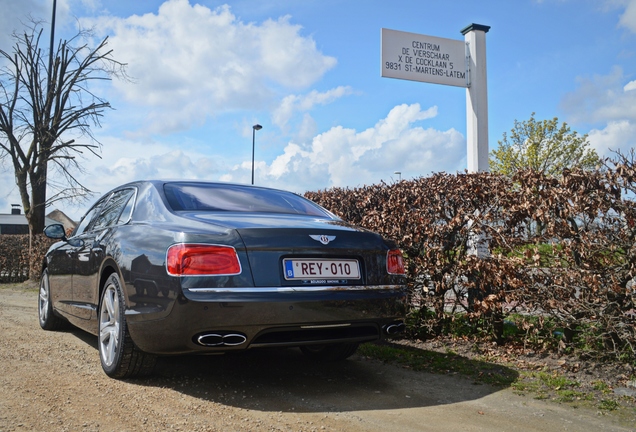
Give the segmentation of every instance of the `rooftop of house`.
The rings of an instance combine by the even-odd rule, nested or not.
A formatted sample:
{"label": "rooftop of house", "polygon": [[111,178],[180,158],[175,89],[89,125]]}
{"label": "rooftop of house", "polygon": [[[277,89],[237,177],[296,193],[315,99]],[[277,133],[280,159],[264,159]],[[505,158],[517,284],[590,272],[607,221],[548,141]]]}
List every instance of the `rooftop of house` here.
{"label": "rooftop of house", "polygon": [[[20,205],[16,204],[12,204],[11,213],[0,213],[0,225],[29,225],[26,217],[22,212]],[[46,214],[45,223],[46,226],[57,223],[61,223],[67,229],[75,227],[76,223],[67,216],[61,210],[54,210],[47,215]]]}

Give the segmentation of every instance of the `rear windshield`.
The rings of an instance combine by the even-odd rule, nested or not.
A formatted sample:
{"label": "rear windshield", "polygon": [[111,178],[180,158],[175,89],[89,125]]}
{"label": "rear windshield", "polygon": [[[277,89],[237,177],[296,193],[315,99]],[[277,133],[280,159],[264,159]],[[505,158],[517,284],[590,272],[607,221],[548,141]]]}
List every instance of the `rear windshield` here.
{"label": "rear windshield", "polygon": [[304,198],[290,192],[237,185],[190,183],[169,183],[164,185],[164,190],[170,207],[175,211],[189,210],[206,211],[251,212],[298,214],[325,217],[332,217],[325,209]]}

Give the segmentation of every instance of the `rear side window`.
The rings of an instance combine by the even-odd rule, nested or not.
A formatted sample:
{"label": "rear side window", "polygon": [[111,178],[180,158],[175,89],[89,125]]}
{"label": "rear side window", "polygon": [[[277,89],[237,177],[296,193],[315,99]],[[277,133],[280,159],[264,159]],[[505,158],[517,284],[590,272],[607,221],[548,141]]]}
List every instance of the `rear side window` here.
{"label": "rear side window", "polygon": [[125,224],[131,219],[134,206],[135,199],[135,195],[134,193],[129,196],[129,197],[126,204],[117,221],[117,224]]}
{"label": "rear side window", "polygon": [[167,200],[172,210],[177,211],[185,210],[272,213],[300,214],[323,217],[332,217],[326,210],[312,202],[291,192],[237,185],[190,183],[169,183],[164,185],[164,189]]}
{"label": "rear side window", "polygon": [[134,189],[125,189],[114,192],[102,208],[100,214],[93,224],[91,224],[91,229],[96,230],[107,227],[114,224],[119,218],[126,205],[130,200],[134,193]]}

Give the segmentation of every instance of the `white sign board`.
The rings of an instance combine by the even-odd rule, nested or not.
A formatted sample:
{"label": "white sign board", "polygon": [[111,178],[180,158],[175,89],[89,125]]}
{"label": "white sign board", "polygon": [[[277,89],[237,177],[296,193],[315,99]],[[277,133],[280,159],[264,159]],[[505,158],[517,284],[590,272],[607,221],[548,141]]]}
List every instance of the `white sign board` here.
{"label": "white sign board", "polygon": [[382,28],[381,33],[381,76],[385,77],[448,85],[468,88],[468,75],[466,65],[466,45],[464,41],[436,37],[386,29]]}

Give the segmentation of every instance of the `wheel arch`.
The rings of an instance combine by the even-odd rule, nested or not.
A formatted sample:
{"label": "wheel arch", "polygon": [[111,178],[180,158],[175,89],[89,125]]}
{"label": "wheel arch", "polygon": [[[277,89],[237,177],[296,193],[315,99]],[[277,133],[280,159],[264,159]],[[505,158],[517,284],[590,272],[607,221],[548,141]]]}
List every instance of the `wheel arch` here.
{"label": "wheel arch", "polygon": [[48,265],[48,261],[46,257],[44,257],[41,262],[40,269],[40,275],[45,271],[43,270],[47,269]]}
{"label": "wheel arch", "polygon": [[[103,262],[102,267],[100,273],[98,288],[98,306],[101,301],[102,295],[105,288],[106,282],[110,276],[114,273],[119,277],[121,283],[124,284],[124,280],[118,265],[111,257]],[[125,289],[122,287],[125,297],[127,297]]]}

